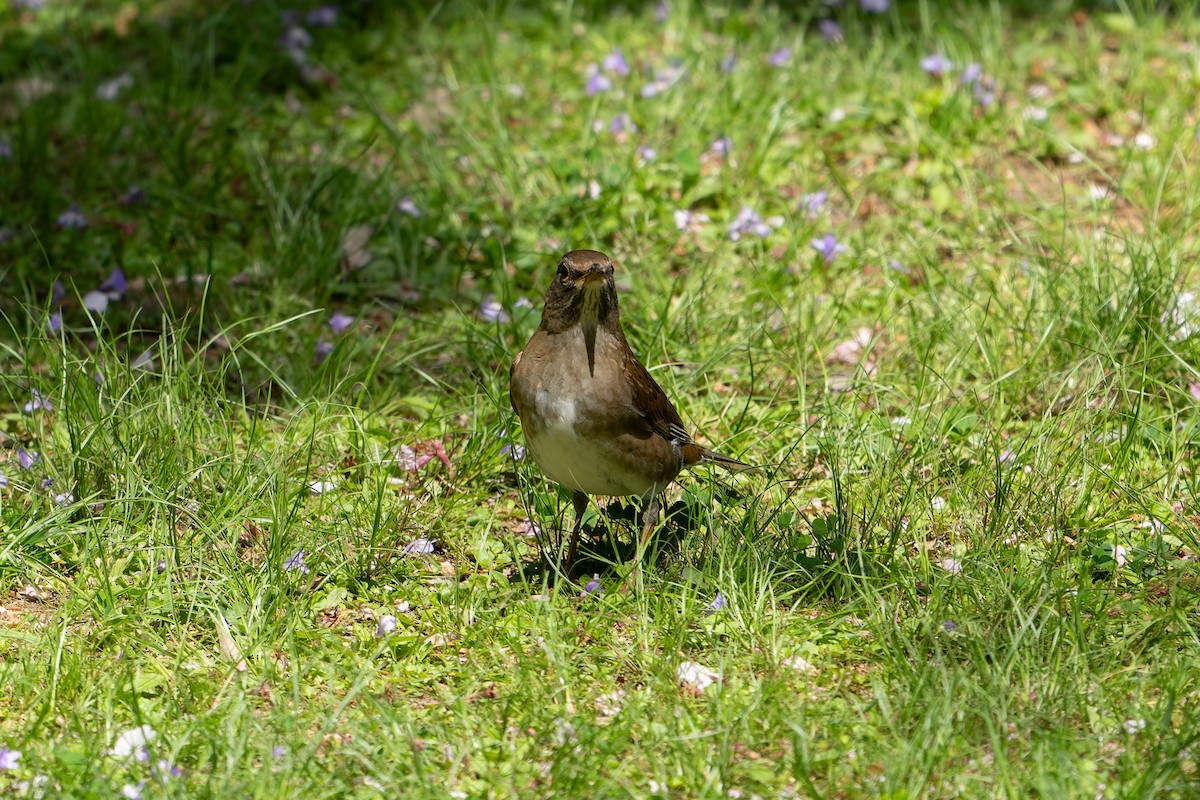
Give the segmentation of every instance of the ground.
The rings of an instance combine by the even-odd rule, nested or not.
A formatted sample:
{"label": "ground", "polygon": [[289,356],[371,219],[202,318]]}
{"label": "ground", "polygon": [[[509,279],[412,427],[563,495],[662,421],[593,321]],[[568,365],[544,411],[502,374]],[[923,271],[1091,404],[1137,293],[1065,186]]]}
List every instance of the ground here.
{"label": "ground", "polygon": [[[0,791],[20,797],[1195,797],[1199,602],[1195,452],[1200,388],[1196,259],[1198,18],[1184,7],[852,1],[841,6],[695,3],[439,5],[431,9],[362,2],[289,8],[268,2],[18,2],[0,12],[0,658]],[[613,256],[629,342],[705,445],[764,467],[762,475],[685,474],[667,495],[672,510],[630,591],[620,592],[635,529],[633,500],[604,500],[588,509],[583,567],[568,577],[547,569],[571,516],[569,499],[530,463],[507,398],[508,365],[537,326],[541,296],[563,251],[586,246]]]}

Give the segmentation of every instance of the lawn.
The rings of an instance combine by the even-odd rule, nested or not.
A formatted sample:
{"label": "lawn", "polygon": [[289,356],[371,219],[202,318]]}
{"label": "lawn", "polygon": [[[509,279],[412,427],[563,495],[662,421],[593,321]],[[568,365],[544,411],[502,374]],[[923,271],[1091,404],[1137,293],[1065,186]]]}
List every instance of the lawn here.
{"label": "lawn", "polygon": [[[1200,276],[1198,272],[1200,15],[1183,4],[862,2],[789,4],[373,3],[294,7],[265,0],[8,0],[0,12],[0,797],[1188,798],[1200,795],[1200,502]],[[588,509],[580,569],[565,577],[550,569],[571,502],[528,458],[508,397],[508,366],[533,332],[560,255],[577,247],[613,256],[627,337],[702,444],[764,467],[757,476],[693,470],[666,492],[670,513],[627,592],[637,502],[603,498]]]}

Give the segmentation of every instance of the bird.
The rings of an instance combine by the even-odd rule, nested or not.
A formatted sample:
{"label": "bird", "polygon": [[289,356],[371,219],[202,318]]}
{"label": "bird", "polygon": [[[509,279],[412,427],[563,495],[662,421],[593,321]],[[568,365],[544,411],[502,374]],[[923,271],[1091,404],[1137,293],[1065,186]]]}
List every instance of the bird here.
{"label": "bird", "polygon": [[581,249],[564,254],[546,294],[540,324],[524,349],[513,360],[510,371],[510,402],[520,420],[528,454],[548,478],[570,490],[576,518],[566,555],[560,565],[564,575],[568,575],[578,548],[583,516],[591,496],[639,496],[642,501],[641,529],[635,559],[635,570],[660,514],[660,492],[686,468],[711,463],[736,472],[757,472],[757,467],[707,449],[693,441],[674,405],[630,348],[621,323],[613,262],[603,252]]}

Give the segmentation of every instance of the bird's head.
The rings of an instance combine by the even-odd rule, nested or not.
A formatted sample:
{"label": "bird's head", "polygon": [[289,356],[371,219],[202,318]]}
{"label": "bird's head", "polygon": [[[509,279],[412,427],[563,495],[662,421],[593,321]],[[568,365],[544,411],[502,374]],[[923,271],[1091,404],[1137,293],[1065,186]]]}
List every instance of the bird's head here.
{"label": "bird's head", "polygon": [[595,250],[574,250],[562,257],[554,279],[547,291],[543,313],[542,326],[553,334],[581,323],[592,328],[602,323],[619,325],[617,293],[613,277],[615,268],[608,256]]}

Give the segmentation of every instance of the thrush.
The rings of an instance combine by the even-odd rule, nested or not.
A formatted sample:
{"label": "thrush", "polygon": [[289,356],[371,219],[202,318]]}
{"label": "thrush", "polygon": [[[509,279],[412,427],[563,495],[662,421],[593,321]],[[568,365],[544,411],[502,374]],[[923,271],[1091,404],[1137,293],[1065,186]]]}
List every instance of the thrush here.
{"label": "thrush", "polygon": [[659,517],[661,492],[684,468],[707,462],[737,471],[756,470],[753,466],[706,449],[693,441],[671,401],[630,348],[622,327],[612,261],[605,254],[592,250],[576,250],[565,254],[547,291],[540,325],[523,351],[513,361],[510,376],[510,400],[521,422],[528,454],[551,480],[571,490],[576,517],[563,567],[568,572],[577,552],[583,517],[590,495],[639,496],[642,500],[641,534],[638,540],[638,561]]}

